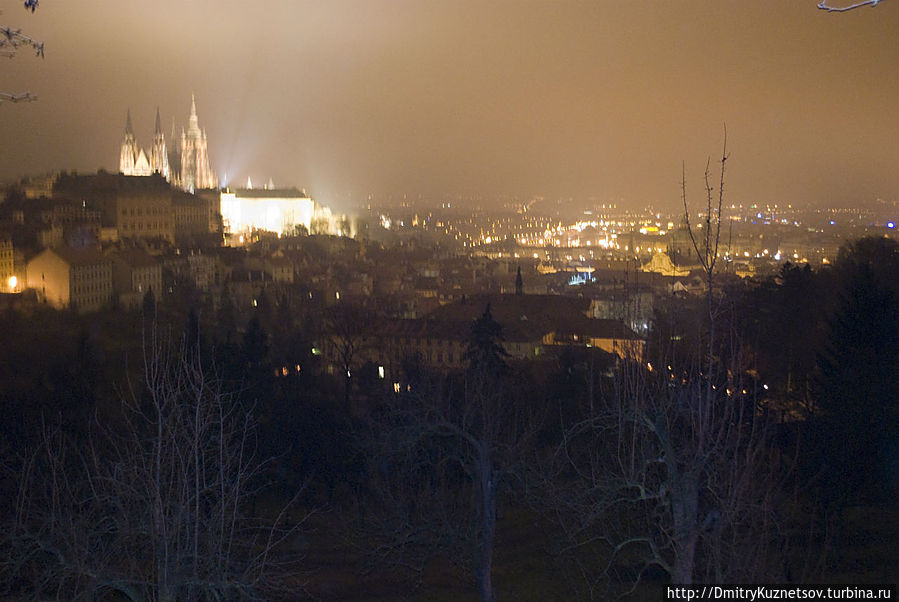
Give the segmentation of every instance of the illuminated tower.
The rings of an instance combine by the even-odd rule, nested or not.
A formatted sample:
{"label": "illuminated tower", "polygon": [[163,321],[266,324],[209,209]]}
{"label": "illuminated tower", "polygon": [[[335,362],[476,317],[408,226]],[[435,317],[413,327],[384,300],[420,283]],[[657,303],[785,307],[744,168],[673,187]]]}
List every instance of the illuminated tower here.
{"label": "illuminated tower", "polygon": [[149,153],[138,147],[133,131],[129,108],[126,119],[125,136],[121,147],[119,171],[124,175],[135,176],[147,176],[158,173],[174,186],[193,192],[197,189],[214,189],[218,187],[217,177],[209,165],[208,150],[206,133],[199,128],[195,99],[193,95],[187,131],[182,130],[180,146],[174,142],[174,119],[173,121],[171,146],[173,151],[170,156],[161,124],[160,112],[157,106],[154,138]]}
{"label": "illuminated tower", "polygon": [[210,188],[218,188],[217,178],[209,165],[206,133],[199,128],[195,99],[193,95],[187,132],[182,131],[181,142],[181,187],[191,192],[197,189]]}
{"label": "illuminated tower", "polygon": [[133,132],[129,108],[127,112],[124,141],[121,146],[120,159],[120,172],[125,175],[134,175],[135,163],[139,152]]}
{"label": "illuminated tower", "polygon": [[120,155],[120,172],[125,175],[134,176],[144,176],[152,174],[150,163],[144,151],[138,148],[133,132],[129,108],[127,113],[124,142],[123,140]]}
{"label": "illuminated tower", "polygon": [[168,157],[166,147],[165,138],[161,128],[161,121],[158,107],[157,106],[154,140],[151,152],[150,164],[151,172],[161,174],[167,181],[169,178],[169,170]]}

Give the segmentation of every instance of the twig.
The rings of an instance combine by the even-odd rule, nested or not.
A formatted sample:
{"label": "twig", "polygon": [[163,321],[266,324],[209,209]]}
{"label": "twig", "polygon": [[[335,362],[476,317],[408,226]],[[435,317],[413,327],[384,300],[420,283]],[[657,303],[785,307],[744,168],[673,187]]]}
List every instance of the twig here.
{"label": "twig", "polygon": [[846,12],[865,6],[875,7],[881,0],[867,0],[843,7],[835,7],[829,6],[825,0],[817,4],[817,8],[829,12]]}

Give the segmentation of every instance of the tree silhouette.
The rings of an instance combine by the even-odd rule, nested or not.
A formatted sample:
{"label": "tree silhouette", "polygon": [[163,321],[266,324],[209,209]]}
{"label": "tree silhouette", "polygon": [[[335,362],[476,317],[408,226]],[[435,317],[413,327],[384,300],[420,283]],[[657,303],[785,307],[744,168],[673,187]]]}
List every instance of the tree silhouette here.
{"label": "tree silhouette", "polygon": [[365,454],[370,460],[369,494],[372,509],[364,533],[379,542],[372,559],[415,571],[420,575],[429,557],[443,555],[473,576],[481,602],[495,602],[493,572],[497,512],[503,493],[509,491],[523,472],[523,460],[537,432],[533,413],[515,402],[510,379],[498,379],[481,370],[445,381],[420,383],[410,394],[394,396],[372,424],[371,449]]}
{"label": "tree silhouette", "polygon": [[[586,415],[563,427],[562,441],[549,457],[540,457],[543,499],[537,502],[562,529],[573,566],[583,576],[591,598],[608,598],[638,584],[651,568],[665,572],[672,583],[756,581],[782,578],[781,552],[787,543],[777,532],[784,476],[772,458],[775,450],[766,418],[756,410],[761,394],[751,374],[755,368],[751,355],[746,353],[730,292],[718,284],[726,146],[720,160],[721,173],[716,194],[708,165],[705,171],[705,211],[702,229],[689,233],[708,288],[703,296],[675,306],[672,316],[657,321],[652,337],[661,337],[650,358],[623,358]],[[673,331],[658,330],[659,323],[667,323]],[[685,216],[689,216],[683,184]],[[690,333],[688,345],[679,344]]]}
{"label": "tree silhouette", "polygon": [[482,371],[487,374],[495,376],[500,376],[506,373],[509,367],[506,361],[508,354],[502,346],[503,336],[502,326],[492,317],[490,303],[488,303],[482,315],[472,323],[470,336],[465,353],[465,357],[468,362],[469,369],[473,371]]}
{"label": "tree silhouette", "polygon": [[[756,334],[753,345],[758,352],[759,371],[765,375],[765,383],[769,385],[769,397],[776,402],[777,409],[798,418],[808,418],[813,408],[813,386],[816,356],[821,346],[832,294],[826,278],[813,272],[808,265],[802,266],[786,263],[777,277],[766,280],[749,293],[747,305],[743,310]],[[796,309],[803,307],[802,319],[797,319]],[[809,299],[815,299],[817,303],[809,303]]]}
{"label": "tree silhouette", "polygon": [[[46,430],[41,446],[21,460],[19,486],[12,520],[4,525],[0,543],[0,591],[31,599],[56,598],[62,593],[70,600],[112,599],[173,601],[180,600],[266,599],[284,593],[280,586],[282,574],[275,570],[274,549],[296,526],[284,530],[244,514],[257,490],[253,484],[263,465],[254,455],[255,433],[252,417],[240,401],[221,388],[221,381],[203,367],[198,354],[182,345],[170,348],[152,337],[144,354],[144,380],[122,399],[120,423],[115,426],[94,422],[89,442],[77,444],[57,430]],[[283,522],[283,512],[274,521]]]}
{"label": "tree silhouette", "polygon": [[[823,457],[826,464],[825,479],[831,502],[842,505],[858,495],[885,493],[890,489],[884,487],[895,468],[899,417],[899,302],[889,283],[877,275],[875,270],[891,271],[899,265],[896,243],[891,241],[875,245],[870,241],[860,241],[845,253],[837,265],[847,280],[837,308],[829,322],[830,329],[826,349],[818,359],[817,397],[822,415]],[[899,485],[893,475],[891,486]],[[887,253],[886,259],[877,257],[883,252]]]}

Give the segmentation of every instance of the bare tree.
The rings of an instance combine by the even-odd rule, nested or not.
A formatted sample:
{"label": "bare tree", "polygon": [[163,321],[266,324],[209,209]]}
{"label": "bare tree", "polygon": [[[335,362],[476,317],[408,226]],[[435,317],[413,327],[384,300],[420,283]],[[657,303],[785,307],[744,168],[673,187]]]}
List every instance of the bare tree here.
{"label": "bare tree", "polygon": [[[8,26],[0,26],[0,56],[11,58],[15,56],[21,47],[28,47],[35,51],[37,57],[44,58],[44,43],[36,40],[25,34],[19,29]],[[11,102],[27,102],[37,100],[37,97],[29,92],[19,93],[0,92],[0,104],[5,100]],[[24,5],[26,11],[34,12],[38,5],[38,0],[25,0]]]}
{"label": "bare tree", "polygon": [[[693,347],[677,345],[678,336],[659,341],[655,355],[639,360],[635,357],[622,362],[601,394],[594,411],[581,420],[564,427],[562,442],[543,462],[543,510],[563,529],[565,543],[561,548],[575,563],[585,580],[590,598],[604,598],[634,587],[655,566],[675,583],[783,580],[785,567],[779,560],[787,540],[781,528],[785,464],[771,443],[772,432],[765,416],[759,411],[760,393],[751,358],[746,356],[734,318],[730,298],[717,286],[726,149],[724,145],[718,193],[714,194],[708,165],[705,172],[706,210],[702,227],[689,229],[708,289],[692,314],[679,313],[681,332],[692,330]],[[683,183],[685,215],[690,216]]]}
{"label": "bare tree", "polygon": [[371,552],[372,566],[384,563],[408,569],[419,578],[429,558],[442,557],[458,563],[472,574],[481,600],[491,602],[496,599],[493,582],[493,560],[498,505],[503,491],[509,489],[521,473],[520,464],[536,430],[533,418],[510,394],[509,384],[485,370],[470,370],[460,382],[443,382],[429,386],[422,385],[411,395],[396,396],[374,426],[373,432],[382,434],[372,438],[370,489],[373,511],[367,521],[365,532],[377,542]]}
{"label": "bare tree", "polygon": [[250,413],[203,368],[196,350],[166,348],[154,339],[145,351],[143,385],[122,400],[122,421],[115,426],[95,424],[87,447],[76,447],[58,432],[47,433],[39,450],[22,460],[20,485],[13,520],[2,536],[1,582],[15,585],[19,594],[36,600],[62,596],[71,600],[93,600],[109,591],[132,601],[272,599],[284,574],[274,550],[297,526],[279,528],[284,512],[273,524],[245,515],[255,491],[254,479],[263,465],[254,455],[254,428]]}
{"label": "bare tree", "polygon": [[352,374],[367,360],[366,353],[370,348],[372,331],[376,318],[374,312],[362,305],[341,301],[329,308],[326,313],[324,323],[325,348],[328,360],[340,369],[344,387],[344,410],[349,417],[351,411]]}

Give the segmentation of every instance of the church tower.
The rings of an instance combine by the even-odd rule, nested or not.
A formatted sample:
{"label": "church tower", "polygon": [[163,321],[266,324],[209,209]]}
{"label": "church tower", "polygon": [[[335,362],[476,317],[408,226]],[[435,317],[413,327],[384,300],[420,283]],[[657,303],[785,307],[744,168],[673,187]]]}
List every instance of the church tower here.
{"label": "church tower", "polygon": [[218,182],[216,177],[209,165],[206,133],[199,128],[196,107],[195,98],[193,94],[187,132],[182,131],[181,142],[181,187],[191,192],[197,189],[212,188],[218,188]]}
{"label": "church tower", "polygon": [[168,155],[166,149],[165,137],[162,130],[159,109],[157,108],[154,139],[151,154],[150,162],[151,172],[161,174],[167,181],[169,178],[169,172]]}
{"label": "church tower", "polygon": [[124,139],[121,146],[119,172],[129,176],[148,176],[158,173],[171,184],[191,192],[200,189],[214,189],[218,187],[218,180],[209,163],[207,133],[199,127],[195,98],[192,94],[192,99],[188,127],[186,131],[182,130],[180,145],[175,141],[173,119],[171,149],[167,147],[165,134],[162,129],[159,109],[157,106],[154,136],[152,146],[146,151],[138,146],[133,132],[130,109],[127,113]]}
{"label": "church tower", "polygon": [[119,171],[125,175],[134,175],[135,165],[139,152],[133,132],[131,119],[130,109],[127,111],[124,140],[121,146]]}
{"label": "church tower", "polygon": [[150,163],[144,150],[138,147],[133,132],[132,124],[129,109],[127,113],[124,142],[123,140],[120,155],[120,172],[125,175],[134,176],[142,176],[151,175]]}

